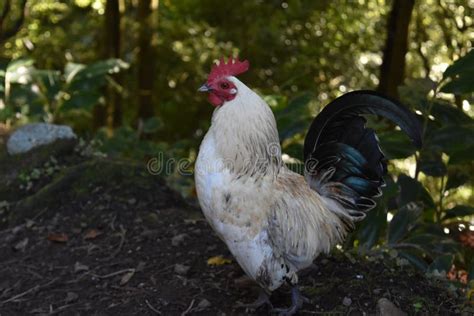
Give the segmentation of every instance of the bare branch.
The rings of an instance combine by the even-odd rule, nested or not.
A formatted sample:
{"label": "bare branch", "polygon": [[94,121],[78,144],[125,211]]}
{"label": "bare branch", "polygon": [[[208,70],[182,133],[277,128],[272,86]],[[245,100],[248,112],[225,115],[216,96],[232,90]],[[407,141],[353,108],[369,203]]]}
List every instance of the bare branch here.
{"label": "bare branch", "polygon": [[422,47],[423,43],[427,41],[428,40],[428,36],[424,27],[421,16],[418,12],[416,19],[415,37],[416,41],[417,48],[416,50],[422,61],[424,70],[425,70],[425,77],[428,78],[430,74],[431,68],[428,58],[423,52]]}

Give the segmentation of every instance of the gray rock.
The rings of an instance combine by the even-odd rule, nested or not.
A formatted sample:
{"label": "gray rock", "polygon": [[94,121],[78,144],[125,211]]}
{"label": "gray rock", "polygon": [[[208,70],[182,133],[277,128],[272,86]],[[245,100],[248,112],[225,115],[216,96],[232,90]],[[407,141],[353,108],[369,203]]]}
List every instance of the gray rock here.
{"label": "gray rock", "polygon": [[176,246],[175,247],[179,246],[184,243],[185,239],[187,236],[187,234],[183,234],[185,233],[181,234],[180,234],[173,237],[171,241],[172,246]]}
{"label": "gray rock", "polygon": [[348,297],[344,297],[343,302],[342,302],[344,306],[350,306],[352,303],[352,299]]}
{"label": "gray rock", "polygon": [[407,314],[401,310],[394,304],[392,302],[385,298],[380,298],[377,303],[376,314],[378,316],[406,316]]}
{"label": "gray rock", "polygon": [[27,124],[17,129],[9,138],[7,144],[7,150],[10,155],[25,153],[39,146],[53,143],[58,140],[63,139],[76,139],[77,137],[69,126],[43,123],[34,123],[30,124]]}
{"label": "gray rock", "polygon": [[183,275],[187,274],[190,269],[190,266],[188,266],[180,264],[175,264],[174,270],[176,274]]}
{"label": "gray rock", "polygon": [[71,303],[75,301],[79,298],[79,295],[77,293],[73,292],[68,292],[66,297],[65,301],[67,304]]}
{"label": "gray rock", "polygon": [[207,308],[211,306],[211,303],[206,299],[204,299],[200,301],[197,307],[199,309],[197,310],[202,310]]}

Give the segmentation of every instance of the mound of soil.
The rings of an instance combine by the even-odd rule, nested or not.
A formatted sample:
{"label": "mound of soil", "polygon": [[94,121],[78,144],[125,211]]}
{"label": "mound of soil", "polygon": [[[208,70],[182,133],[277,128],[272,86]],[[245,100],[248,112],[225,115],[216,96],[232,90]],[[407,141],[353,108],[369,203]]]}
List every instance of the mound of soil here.
{"label": "mound of soil", "polygon": [[[148,174],[145,163],[98,158],[85,158],[72,151],[63,157],[54,157],[56,166],[53,172],[43,172],[46,163],[22,163],[18,159],[34,160],[34,154],[18,158],[7,167],[4,158],[2,172],[9,175],[10,185],[0,196],[2,214],[3,228],[0,232],[0,315],[225,315],[266,314],[269,310],[247,311],[238,307],[238,303],[248,303],[256,298],[257,288],[247,279],[224,245],[214,234],[201,215],[200,211],[188,205],[158,177]],[[378,299],[386,298],[409,314],[419,313],[428,315],[460,313],[467,308],[453,291],[447,291],[445,281],[429,279],[409,267],[400,267],[386,259],[362,258],[336,250],[332,255],[317,259],[316,267],[301,277],[301,290],[311,300],[299,314],[310,315],[327,313],[360,314],[375,314]],[[272,294],[273,305],[280,307],[290,305],[288,289],[283,288]],[[36,177],[25,187],[18,175],[29,175],[34,167],[41,176]],[[11,176],[15,168],[17,177]]]}

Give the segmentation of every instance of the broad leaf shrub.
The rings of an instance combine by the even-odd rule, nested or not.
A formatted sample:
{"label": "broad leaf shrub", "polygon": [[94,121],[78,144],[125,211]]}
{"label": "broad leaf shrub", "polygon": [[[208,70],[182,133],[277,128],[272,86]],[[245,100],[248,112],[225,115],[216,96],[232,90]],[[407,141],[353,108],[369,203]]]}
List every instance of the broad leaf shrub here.
{"label": "broad leaf shrub", "polygon": [[[369,118],[369,123],[377,128],[382,150],[391,162],[382,196],[378,201],[378,206],[368,214],[345,244],[346,248],[352,248],[364,254],[386,253],[402,262],[409,263],[430,275],[447,276],[454,280],[453,284],[463,287],[474,284],[474,212],[472,192],[474,177],[474,119],[462,108],[462,100],[474,101],[474,49],[447,68],[441,80],[437,82],[427,79],[408,80],[400,89],[401,101],[419,115],[423,128],[423,147],[418,152],[404,133],[382,120]],[[293,170],[302,171],[302,147],[306,130],[315,114],[319,111],[310,94],[303,94],[290,101],[278,96],[266,96],[267,100],[272,107],[276,116],[286,162]]]}
{"label": "broad leaf shrub", "polygon": [[32,59],[17,59],[0,65],[0,100],[3,104],[0,108],[0,122],[9,120],[18,123],[30,121],[61,122],[74,123],[78,116],[86,116],[90,122],[91,112],[93,107],[104,103],[105,86],[110,85],[120,89],[117,85],[113,85],[113,79],[109,76],[129,68],[128,64],[118,59],[111,59],[99,61],[89,65],[73,63],[67,63],[63,71],[38,69],[36,68]]}

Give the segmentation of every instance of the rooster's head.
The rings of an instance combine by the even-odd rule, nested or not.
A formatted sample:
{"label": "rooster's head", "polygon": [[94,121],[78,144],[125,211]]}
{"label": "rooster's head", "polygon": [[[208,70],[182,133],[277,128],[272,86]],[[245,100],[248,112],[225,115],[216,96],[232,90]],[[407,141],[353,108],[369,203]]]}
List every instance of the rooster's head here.
{"label": "rooster's head", "polygon": [[209,92],[209,101],[215,106],[221,106],[227,101],[233,100],[238,95],[238,88],[229,77],[238,75],[245,72],[249,69],[249,61],[240,61],[237,59],[230,58],[226,64],[223,57],[219,63],[213,66],[209,75],[206,83],[199,88],[198,91],[205,92]]}

